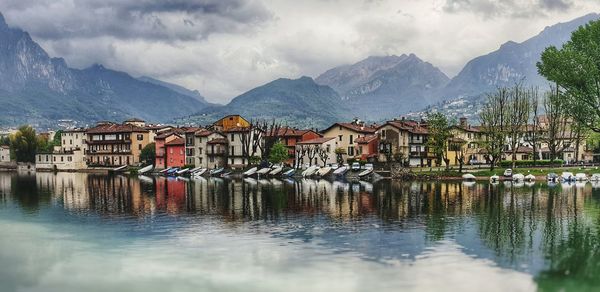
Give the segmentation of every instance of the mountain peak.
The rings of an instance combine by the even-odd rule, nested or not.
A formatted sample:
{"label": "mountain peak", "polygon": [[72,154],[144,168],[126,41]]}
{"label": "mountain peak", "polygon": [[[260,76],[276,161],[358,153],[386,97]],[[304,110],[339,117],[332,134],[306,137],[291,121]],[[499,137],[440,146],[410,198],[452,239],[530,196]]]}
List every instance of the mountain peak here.
{"label": "mountain peak", "polygon": [[8,26],[2,13],[0,11],[0,27],[7,26]]}

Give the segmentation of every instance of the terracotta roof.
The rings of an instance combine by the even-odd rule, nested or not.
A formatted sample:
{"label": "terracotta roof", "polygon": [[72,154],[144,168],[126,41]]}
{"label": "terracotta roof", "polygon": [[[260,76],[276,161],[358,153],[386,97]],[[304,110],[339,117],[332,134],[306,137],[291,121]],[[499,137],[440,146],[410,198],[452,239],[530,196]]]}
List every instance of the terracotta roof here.
{"label": "terracotta roof", "polygon": [[213,139],[207,142],[207,144],[228,144],[228,140],[225,138],[215,138],[217,139]]}
{"label": "terracotta roof", "polygon": [[469,132],[474,132],[476,133],[481,132],[481,127],[479,126],[475,126],[469,125],[465,127],[460,125],[455,125],[454,128]]}
{"label": "terracotta roof", "polygon": [[112,124],[104,124],[91,128],[87,130],[87,134],[92,134],[113,133],[117,133],[138,132],[148,132],[148,130],[144,129],[144,128],[133,125],[125,124],[114,124],[110,123]]}
{"label": "terracotta roof", "polygon": [[305,141],[298,142],[297,144],[322,144],[336,138],[332,137],[321,137],[323,138],[318,138]]}
{"label": "terracotta roof", "polygon": [[179,128],[181,129],[187,134],[191,134],[196,132],[202,129],[203,128],[197,127],[183,127]]}
{"label": "terracotta roof", "polygon": [[[309,132],[314,132],[313,130],[307,129],[296,129],[289,127],[283,127],[279,129],[275,135],[275,136],[280,137],[298,137],[303,135]],[[265,136],[270,136],[270,133],[266,133]],[[315,134],[320,135],[322,134],[320,134],[315,132]]]}
{"label": "terracotta roof", "polygon": [[162,133],[156,136],[155,139],[162,140],[160,139],[165,139],[170,136],[174,135],[178,135],[176,136],[181,137],[180,135],[182,135],[182,132],[178,131],[175,129],[169,131],[168,132]]}
{"label": "terracotta roof", "polygon": [[0,148],[9,149],[10,149],[10,147],[5,145],[0,145]]}
{"label": "terracotta roof", "polygon": [[533,148],[528,147],[524,146],[520,146],[518,147],[517,148],[516,154],[517,153],[533,153]]}
{"label": "terracotta roof", "polygon": [[145,122],[145,121],[138,118],[131,118],[125,121],[126,122]]}
{"label": "terracotta roof", "polygon": [[211,131],[206,129],[201,129],[195,132],[195,136],[201,137],[205,137],[210,135],[214,133],[214,132]]}
{"label": "terracotta roof", "polygon": [[64,130],[63,133],[75,133],[86,132],[86,129],[84,128],[74,128],[76,129],[72,129]]}
{"label": "terracotta roof", "polygon": [[360,137],[355,139],[354,141],[355,143],[364,144],[369,143],[379,138],[378,137],[377,135],[368,135],[366,136]]}
{"label": "terracotta roof", "polygon": [[165,144],[165,145],[170,146],[174,146],[183,145],[185,144],[185,140],[182,138],[180,137],[166,143]]}
{"label": "terracotta roof", "polygon": [[170,128],[173,128],[173,126],[167,125],[148,125],[143,127],[145,128],[143,129],[152,130],[158,130]]}
{"label": "terracotta roof", "polygon": [[339,126],[356,132],[361,133],[367,134],[376,132],[376,128],[370,126],[355,124],[357,123],[335,123],[321,132],[323,132],[323,133],[334,127]]}
{"label": "terracotta roof", "polygon": [[387,125],[390,125],[398,129],[407,131],[411,133],[418,134],[428,134],[428,131],[426,127],[426,124],[423,123],[410,120],[392,120],[394,121],[389,121],[387,122],[383,125],[378,128],[380,128]]}

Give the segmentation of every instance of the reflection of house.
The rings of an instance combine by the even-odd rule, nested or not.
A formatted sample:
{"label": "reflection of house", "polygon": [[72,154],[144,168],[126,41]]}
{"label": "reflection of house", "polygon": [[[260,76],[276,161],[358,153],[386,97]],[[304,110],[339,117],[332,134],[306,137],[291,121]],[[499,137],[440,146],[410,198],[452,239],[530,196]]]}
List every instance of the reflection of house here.
{"label": "reflection of house", "polygon": [[139,156],[142,150],[149,142],[149,131],[144,128],[139,126],[141,122],[135,121],[132,123],[117,124],[110,122],[103,122],[92,128],[88,129],[87,134],[88,153],[87,158],[88,165],[105,166],[136,165],[140,163]]}
{"label": "reflection of house", "polygon": [[343,149],[346,153],[342,156],[344,160],[350,157],[354,157],[356,154],[355,139],[365,136],[375,134],[376,130],[375,128],[370,126],[366,126],[365,123],[359,120],[355,120],[350,123],[336,123],[322,131],[323,137],[335,137],[336,143],[335,147]]}
{"label": "reflection of house", "polygon": [[0,163],[9,163],[11,162],[10,153],[10,148],[9,146],[1,145],[0,148]]}
{"label": "reflection of house", "polygon": [[325,137],[304,141],[302,141],[296,144],[296,150],[305,150],[305,154],[301,157],[296,159],[300,159],[300,163],[308,163],[311,165],[321,165],[321,166],[337,162],[336,161],[336,156],[335,152],[336,146],[336,138],[332,137]]}

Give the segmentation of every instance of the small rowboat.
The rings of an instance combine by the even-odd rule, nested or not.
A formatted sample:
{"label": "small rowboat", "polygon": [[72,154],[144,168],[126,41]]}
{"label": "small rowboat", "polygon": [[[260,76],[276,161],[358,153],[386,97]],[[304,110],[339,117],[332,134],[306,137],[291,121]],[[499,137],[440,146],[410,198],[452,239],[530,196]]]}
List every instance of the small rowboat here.
{"label": "small rowboat", "polygon": [[462,175],[462,177],[465,181],[466,180],[472,181],[476,179],[476,177],[472,174],[469,173],[467,174]]}
{"label": "small rowboat", "polygon": [[358,176],[362,178],[363,177],[365,177],[371,174],[372,172],[373,174],[373,169],[371,168],[367,168],[369,169],[366,169],[358,174]]}
{"label": "small rowboat", "polygon": [[271,175],[278,175],[283,169],[283,167],[276,167],[268,174]]}
{"label": "small rowboat", "polygon": [[270,172],[271,170],[271,168],[267,167],[260,169],[257,171],[255,172],[260,175],[264,175]]}
{"label": "small rowboat", "polygon": [[216,176],[220,174],[224,171],[224,168],[216,168],[218,169],[214,169],[209,172],[211,176]]}
{"label": "small rowboat", "polygon": [[536,177],[534,175],[530,174],[529,174],[523,178],[525,179],[523,180],[530,182],[535,181],[536,179]]}
{"label": "small rowboat", "polygon": [[317,175],[323,177],[321,176],[326,176],[330,171],[331,173],[331,167],[324,167],[322,168],[317,171]]}
{"label": "small rowboat", "polygon": [[181,175],[185,174],[189,172],[189,168],[186,168],[182,169],[176,172],[177,175]]}
{"label": "small rowboat", "polygon": [[291,169],[287,171],[282,174],[282,175],[287,177],[292,176],[295,172],[297,170],[293,169]]}
{"label": "small rowboat", "polygon": [[334,175],[339,176],[344,175],[348,170],[348,168],[344,166],[342,166],[338,168],[333,172]]}
{"label": "small rowboat", "polygon": [[144,174],[151,171],[153,169],[153,165],[147,165],[149,166],[142,167],[142,168],[138,170],[138,174]]}
{"label": "small rowboat", "polygon": [[258,169],[257,167],[253,167],[243,173],[244,178],[245,177],[254,175],[257,171]]}

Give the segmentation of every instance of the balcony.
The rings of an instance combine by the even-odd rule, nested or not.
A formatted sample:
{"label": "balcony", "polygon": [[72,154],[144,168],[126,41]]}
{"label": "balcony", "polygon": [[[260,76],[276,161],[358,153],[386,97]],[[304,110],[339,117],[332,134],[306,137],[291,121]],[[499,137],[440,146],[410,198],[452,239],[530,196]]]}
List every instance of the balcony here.
{"label": "balcony", "polygon": [[125,140],[94,140],[96,141],[88,140],[86,143],[90,145],[115,144],[131,144],[131,140],[129,139]]}

